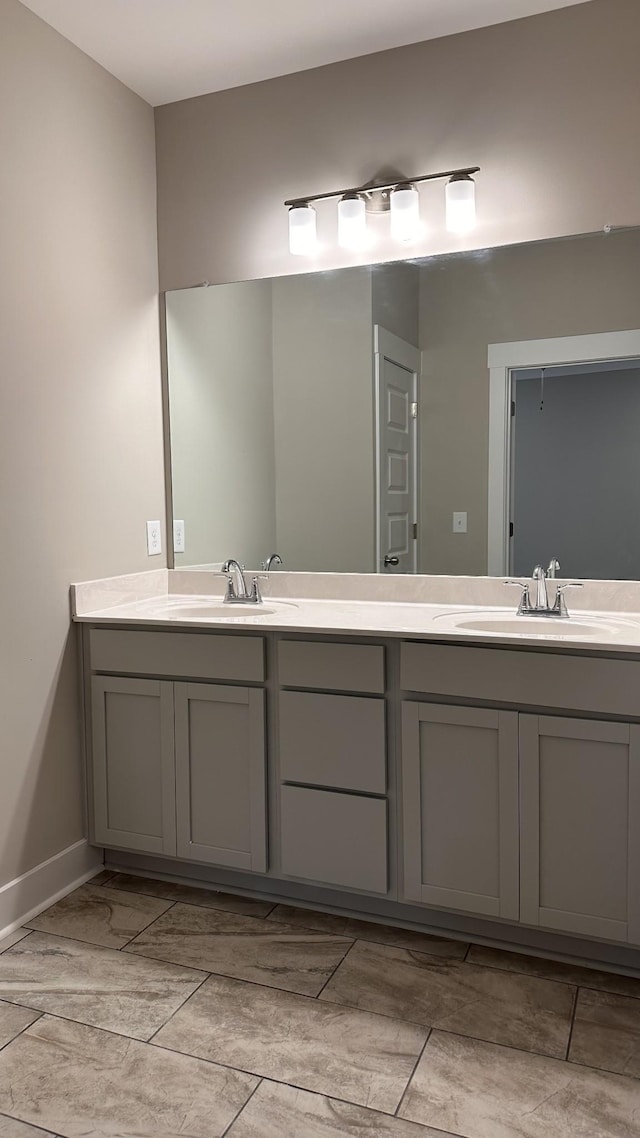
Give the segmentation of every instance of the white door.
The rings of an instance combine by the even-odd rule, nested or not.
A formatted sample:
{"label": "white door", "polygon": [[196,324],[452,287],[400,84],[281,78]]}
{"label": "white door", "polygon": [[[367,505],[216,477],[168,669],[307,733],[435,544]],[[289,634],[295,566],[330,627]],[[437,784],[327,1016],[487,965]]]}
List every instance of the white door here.
{"label": "white door", "polygon": [[420,351],[380,326],[374,325],[374,340],[376,395],[376,564],[378,572],[417,573],[417,530],[418,512],[417,489],[417,449],[418,379],[420,364]]}

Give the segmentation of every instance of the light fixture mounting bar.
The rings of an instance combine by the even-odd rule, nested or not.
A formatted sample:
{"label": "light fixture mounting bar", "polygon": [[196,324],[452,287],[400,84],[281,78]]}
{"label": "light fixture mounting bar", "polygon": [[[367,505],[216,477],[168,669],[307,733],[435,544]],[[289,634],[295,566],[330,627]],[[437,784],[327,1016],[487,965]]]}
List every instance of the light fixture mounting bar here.
{"label": "light fixture mounting bar", "polygon": [[406,184],[418,184],[448,178],[461,178],[468,177],[480,171],[480,166],[478,166],[449,170],[415,177],[399,178],[389,183],[370,182],[361,186],[343,189],[310,196],[301,196],[284,201],[284,206],[291,207],[309,205],[310,203],[338,198],[348,195],[363,194],[374,191],[390,190]]}

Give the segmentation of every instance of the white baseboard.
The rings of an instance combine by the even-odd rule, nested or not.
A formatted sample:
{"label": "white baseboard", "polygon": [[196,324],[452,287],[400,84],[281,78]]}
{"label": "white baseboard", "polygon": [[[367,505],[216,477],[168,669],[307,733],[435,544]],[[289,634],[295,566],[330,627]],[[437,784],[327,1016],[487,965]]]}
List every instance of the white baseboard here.
{"label": "white baseboard", "polygon": [[102,849],[90,846],[86,839],[82,839],[15,879],[0,887],[0,940],[24,923],[95,875],[102,868],[104,857]]}

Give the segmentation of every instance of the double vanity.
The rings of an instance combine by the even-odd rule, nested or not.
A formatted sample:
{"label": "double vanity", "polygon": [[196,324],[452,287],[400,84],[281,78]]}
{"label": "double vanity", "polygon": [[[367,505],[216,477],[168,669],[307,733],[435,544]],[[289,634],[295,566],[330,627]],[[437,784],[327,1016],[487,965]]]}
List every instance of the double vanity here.
{"label": "double vanity", "polygon": [[640,585],[585,581],[580,611],[563,620],[517,616],[500,581],[495,579],[277,573],[264,583],[264,602],[256,605],[225,605],[222,578],[211,573],[164,570],[73,587],[74,618],[82,625],[90,840],[106,849],[109,864],[402,923],[637,968],[640,942],[640,614]]}

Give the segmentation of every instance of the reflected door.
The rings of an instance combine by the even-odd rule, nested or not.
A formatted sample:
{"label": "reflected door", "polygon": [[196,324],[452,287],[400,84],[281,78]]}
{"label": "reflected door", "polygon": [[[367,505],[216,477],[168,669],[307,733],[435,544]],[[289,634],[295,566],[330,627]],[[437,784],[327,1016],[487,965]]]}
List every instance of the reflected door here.
{"label": "reflected door", "polygon": [[417,392],[420,354],[418,349],[376,325],[375,330],[376,421],[377,493],[376,560],[378,572],[417,573],[417,419],[418,409]]}

